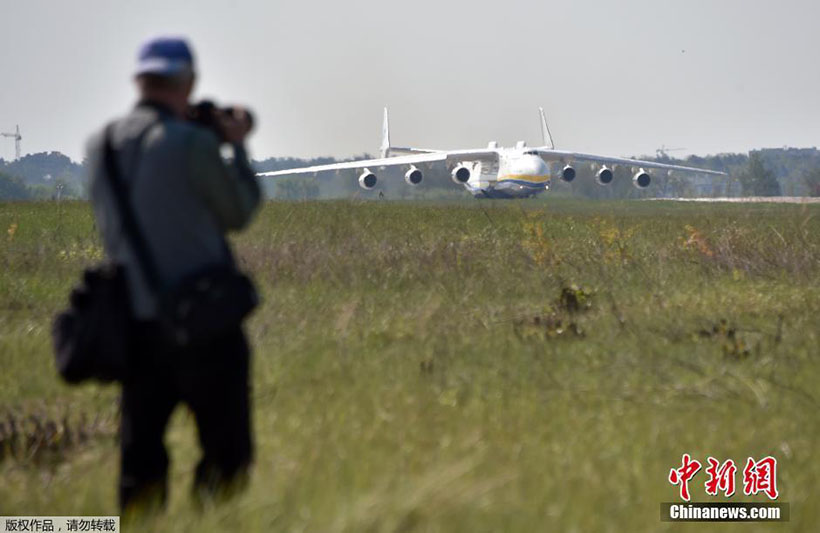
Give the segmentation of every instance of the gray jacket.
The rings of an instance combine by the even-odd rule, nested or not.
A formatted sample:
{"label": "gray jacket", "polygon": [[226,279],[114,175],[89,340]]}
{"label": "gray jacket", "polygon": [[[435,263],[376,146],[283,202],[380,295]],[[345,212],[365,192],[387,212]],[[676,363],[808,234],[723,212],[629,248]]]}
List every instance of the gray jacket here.
{"label": "gray jacket", "polygon": [[[234,160],[227,164],[221,157],[218,139],[212,132],[175,118],[158,106],[140,103],[131,113],[115,122],[112,129],[112,144],[122,177],[126,184],[134,213],[164,285],[170,286],[190,274],[211,266],[223,265],[231,261],[224,235],[229,230],[237,230],[247,226],[260,199],[260,189],[243,148],[234,146]],[[106,177],[103,156],[104,132],[92,136],[88,144],[91,200],[107,256],[113,261],[125,266],[134,314],[140,320],[154,319],[158,313],[156,297],[147,282],[130,244],[124,236],[116,202]],[[136,140],[142,131],[150,127],[139,147]],[[140,157],[135,176],[133,171],[138,153]]]}

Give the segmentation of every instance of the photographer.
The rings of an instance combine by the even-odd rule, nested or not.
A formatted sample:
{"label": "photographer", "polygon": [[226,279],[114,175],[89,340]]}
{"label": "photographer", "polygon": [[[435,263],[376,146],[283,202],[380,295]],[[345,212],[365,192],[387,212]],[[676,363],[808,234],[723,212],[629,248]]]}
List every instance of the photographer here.
{"label": "photographer", "polygon": [[[162,440],[169,417],[178,403],[185,403],[195,415],[202,452],[195,474],[194,495],[199,498],[220,495],[244,483],[252,457],[249,394],[249,348],[240,323],[205,341],[193,338],[184,343],[169,337],[161,321],[162,307],[157,286],[173,286],[195,273],[220,267],[236,268],[224,233],[245,228],[260,201],[260,190],[242,144],[252,125],[249,113],[241,109],[221,110],[211,107],[196,108],[192,122],[189,100],[195,81],[194,57],[187,43],[180,38],[157,38],[143,44],[135,77],[140,99],[134,109],[91,139],[88,150],[93,207],[108,259],[124,267],[136,334],[130,370],[122,385],[120,505],[123,511],[163,505],[167,498],[168,457]],[[125,222],[123,205],[128,205],[146,250],[138,250]],[[224,161],[219,150],[225,144],[233,147],[233,160]],[[111,174],[116,174],[127,194],[118,195]],[[156,269],[147,269],[141,256],[150,256]]]}

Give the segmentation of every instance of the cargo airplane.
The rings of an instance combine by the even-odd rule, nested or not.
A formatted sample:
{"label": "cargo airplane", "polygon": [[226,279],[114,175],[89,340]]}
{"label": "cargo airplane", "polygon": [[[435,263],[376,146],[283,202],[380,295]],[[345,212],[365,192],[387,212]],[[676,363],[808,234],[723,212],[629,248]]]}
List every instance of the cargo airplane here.
{"label": "cargo airplane", "polygon": [[[450,172],[453,183],[462,186],[477,198],[526,198],[548,190],[552,178],[558,176],[566,182],[572,182],[576,176],[576,164],[592,164],[597,184],[606,185],[613,183],[615,166],[628,167],[633,170],[632,184],[639,189],[648,187],[652,179],[647,169],[721,175],[726,173],[711,170],[623,158],[556,150],[548,127],[543,108],[539,108],[543,146],[529,148],[523,140],[509,148],[501,147],[495,142],[490,142],[486,148],[461,150],[438,150],[392,146],[390,142],[388,112],[385,107],[380,158],[258,173],[264,177],[304,174],[315,174],[319,172],[353,170],[359,171],[358,183],[361,187],[368,190],[374,189],[378,182],[377,172],[389,167],[401,167],[405,168],[404,179],[410,186],[422,184],[425,169],[436,163],[444,163]],[[561,171],[554,173],[550,170],[554,164]]]}

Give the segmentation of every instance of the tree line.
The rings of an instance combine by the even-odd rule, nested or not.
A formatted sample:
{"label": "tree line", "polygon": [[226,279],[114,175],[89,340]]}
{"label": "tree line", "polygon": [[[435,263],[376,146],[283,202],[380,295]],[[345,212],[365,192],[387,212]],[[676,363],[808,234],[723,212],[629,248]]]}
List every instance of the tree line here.
{"label": "tree line", "polygon": [[[576,179],[571,183],[553,180],[553,191],[560,194],[594,198],[612,198],[726,196],[820,196],[820,152],[816,149],[779,148],[755,150],[747,154],[723,154],[676,159],[662,153],[658,156],[640,158],[666,163],[706,168],[728,172],[728,177],[654,172],[652,185],[648,189],[639,190],[632,187],[628,168],[616,168],[614,183],[606,187],[599,186],[594,179],[594,168],[587,165],[578,165]],[[302,199],[384,196],[401,199],[433,198],[458,194],[462,191],[451,182],[448,170],[441,165],[424,168],[425,176],[421,187],[409,187],[403,180],[404,167],[379,171],[379,183],[374,191],[365,191],[358,186],[356,171],[327,172],[312,176],[269,178],[261,180],[266,194],[269,198]],[[78,163],[58,152],[28,154],[19,160],[8,162],[0,159],[0,200],[35,200],[65,198],[87,199],[88,191],[86,162]],[[258,172],[336,163],[344,161],[331,157],[304,159],[285,157],[274,157],[251,162]],[[370,154],[362,154],[349,160],[371,159]]]}

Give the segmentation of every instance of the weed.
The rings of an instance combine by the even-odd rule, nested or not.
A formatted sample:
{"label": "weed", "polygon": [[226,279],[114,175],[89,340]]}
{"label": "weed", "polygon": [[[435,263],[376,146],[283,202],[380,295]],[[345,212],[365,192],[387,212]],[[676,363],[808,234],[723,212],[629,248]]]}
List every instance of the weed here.
{"label": "weed", "polygon": [[720,344],[723,354],[730,359],[739,360],[745,359],[750,356],[750,351],[747,347],[745,342],[739,336],[735,327],[729,325],[727,319],[721,319],[718,323],[714,324],[711,329],[702,329],[698,332],[700,336],[712,339],[716,341]]}
{"label": "weed", "polygon": [[17,231],[18,225],[15,221],[8,227],[7,232],[9,242],[13,241],[16,233]]}
{"label": "weed", "polygon": [[592,291],[582,288],[572,282],[571,284],[562,287],[557,303],[559,309],[572,313],[578,313],[592,309]]}

